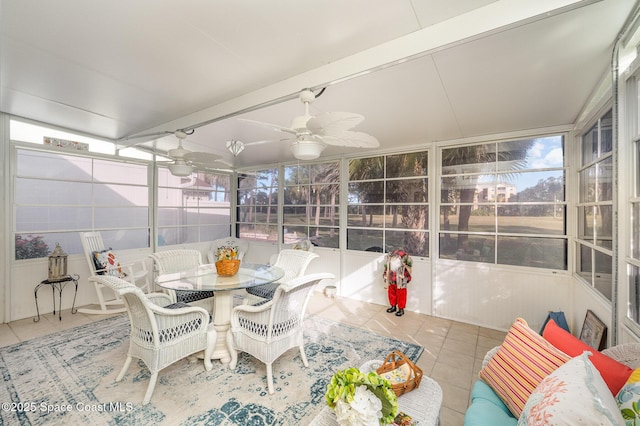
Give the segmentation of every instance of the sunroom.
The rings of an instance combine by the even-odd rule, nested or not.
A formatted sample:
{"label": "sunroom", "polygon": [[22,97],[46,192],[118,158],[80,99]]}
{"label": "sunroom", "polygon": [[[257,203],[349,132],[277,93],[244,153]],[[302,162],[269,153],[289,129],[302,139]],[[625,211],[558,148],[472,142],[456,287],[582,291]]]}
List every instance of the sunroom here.
{"label": "sunroom", "polygon": [[[252,35],[224,32],[231,28],[219,17],[209,22],[187,5],[185,21],[170,22],[168,8],[149,16],[142,9],[130,12],[156,29],[142,36],[129,21],[116,36],[109,31],[100,14],[86,11],[86,18],[74,28],[68,15],[50,19],[44,4],[35,11],[15,2],[3,2],[1,120],[2,208],[0,310],[4,323],[35,315],[33,288],[46,277],[48,255],[58,242],[68,255],[69,270],[81,276],[76,305],[96,303],[78,233],[99,229],[108,244],[129,260],[145,260],[151,252],[174,246],[196,248],[205,253],[214,239],[231,235],[250,240],[248,260],[263,264],[286,243],[309,238],[320,257],[309,270],[335,274],[338,296],[385,305],[381,266],[384,253],[400,247],[411,254],[414,264],[407,310],[506,331],[516,317],[528,318],[533,328],[539,327],[549,311],[564,311],[573,329],[580,327],[589,309],[608,325],[608,345],[640,340],[640,284],[638,126],[636,3],[629,1],[548,2],[533,5],[507,0],[471,4],[449,16],[416,1],[381,6],[386,14],[351,10],[339,19],[325,11],[311,25],[263,32],[260,15],[245,17],[256,28]],[[310,115],[344,110],[365,116],[355,130],[374,136],[381,145],[368,149],[329,143],[309,156],[295,151],[282,133],[255,123],[272,123],[280,130],[306,111],[298,96],[305,87],[314,94]],[[198,157],[183,171],[173,170],[171,151],[180,145]],[[266,66],[266,46],[283,42],[282,46]],[[304,6],[288,9],[286,18],[302,20]],[[166,52],[151,43],[153,37],[164,37]],[[218,56],[206,58],[204,47],[215,45]],[[351,37],[344,32],[346,17],[354,25]],[[118,10],[101,10],[115,20]],[[229,42],[224,50],[211,40]],[[262,13],[277,14],[266,6]]]}

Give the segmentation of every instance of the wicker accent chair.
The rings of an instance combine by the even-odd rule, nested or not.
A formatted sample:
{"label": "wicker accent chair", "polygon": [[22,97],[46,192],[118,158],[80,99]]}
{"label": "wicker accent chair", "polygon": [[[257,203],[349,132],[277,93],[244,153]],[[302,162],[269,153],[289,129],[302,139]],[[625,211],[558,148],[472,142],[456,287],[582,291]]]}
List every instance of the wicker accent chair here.
{"label": "wicker accent chair", "polygon": [[272,299],[258,306],[248,305],[239,305],[234,308],[231,315],[231,329],[227,336],[227,343],[231,351],[231,361],[229,365],[231,369],[235,369],[237,362],[237,351],[246,352],[266,364],[266,371],[269,394],[274,394],[272,367],[273,362],[290,349],[298,346],[304,367],[309,365],[304,350],[304,318],[308,301],[314,286],[323,280],[333,280],[335,275],[328,273],[318,273],[303,276],[281,284],[276,290]]}
{"label": "wicker accent chair", "polygon": [[276,289],[281,283],[285,283],[293,279],[304,275],[309,264],[315,259],[319,257],[318,254],[308,251],[293,249],[282,249],[279,253],[274,265],[283,269],[286,273],[279,281],[254,287],[248,288],[246,291],[248,294],[243,303],[248,304],[255,304],[272,298]]}
{"label": "wicker accent chair", "polygon": [[217,239],[212,242],[210,249],[208,253],[208,262],[214,264],[217,260],[217,249],[224,246],[233,247],[238,247],[238,260],[243,260],[243,259],[249,248],[248,240],[245,240],[233,237],[227,237],[225,238]]}
{"label": "wicker accent chair", "polygon": [[[106,248],[100,232],[80,232],[80,238],[91,276],[109,275],[115,270],[124,274],[123,278],[135,286],[139,282],[141,282],[140,288],[147,292],[151,291],[150,275],[148,270],[144,261],[139,261],[128,264],[121,264],[118,262],[117,267],[104,269],[97,269],[95,258],[97,254],[112,250]],[[111,298],[106,298],[103,290],[107,287],[93,280],[98,299],[99,309],[81,308],[77,312],[88,314],[110,314],[114,313],[125,312],[125,308],[122,301],[117,294],[110,294]]]}
{"label": "wicker accent chair", "polygon": [[602,350],[601,352],[606,355],[626,365],[635,370],[635,369],[640,368],[640,343],[625,343]]}
{"label": "wicker accent chair", "polygon": [[142,404],[147,404],[150,400],[156,384],[159,371],[179,360],[204,350],[204,363],[206,371],[210,371],[212,367],[211,356],[215,346],[217,332],[209,322],[209,313],[202,308],[189,306],[173,308],[162,307],[171,303],[170,297],[163,293],[144,294],[140,289],[119,278],[110,276],[95,276],[88,279],[108,287],[118,293],[123,300],[130,320],[130,342],[126,361],[115,381],[120,382],[126,373],[133,358],[141,359],[152,374]]}
{"label": "wicker accent chair", "polygon": [[[159,275],[178,272],[196,267],[202,264],[202,255],[199,250],[185,249],[176,249],[157,252],[148,256],[153,259]],[[213,301],[214,291],[200,291],[178,290],[162,289],[170,296],[173,303],[180,302],[202,307],[212,314],[214,310],[214,305]]]}

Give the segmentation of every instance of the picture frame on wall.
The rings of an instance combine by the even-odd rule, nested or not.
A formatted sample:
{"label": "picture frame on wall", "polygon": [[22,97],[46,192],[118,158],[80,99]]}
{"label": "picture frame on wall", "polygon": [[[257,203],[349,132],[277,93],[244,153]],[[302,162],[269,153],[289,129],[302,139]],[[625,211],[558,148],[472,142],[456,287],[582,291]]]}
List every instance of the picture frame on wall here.
{"label": "picture frame on wall", "polygon": [[604,350],[606,343],[607,331],[607,327],[591,310],[587,310],[583,326],[579,338],[583,342],[595,349],[599,351]]}

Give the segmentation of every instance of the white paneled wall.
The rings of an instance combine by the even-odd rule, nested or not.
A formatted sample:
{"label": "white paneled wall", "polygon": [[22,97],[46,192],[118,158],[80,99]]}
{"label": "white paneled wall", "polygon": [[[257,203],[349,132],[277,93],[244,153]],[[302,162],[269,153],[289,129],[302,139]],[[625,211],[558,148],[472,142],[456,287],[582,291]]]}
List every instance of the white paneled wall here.
{"label": "white paneled wall", "polygon": [[[377,304],[388,305],[387,291],[384,286],[383,276],[384,266],[384,253],[346,251],[344,255],[344,265],[341,285],[337,292],[341,296]],[[431,291],[430,262],[413,257],[412,281],[408,285],[407,310],[425,314],[431,314]]]}
{"label": "white paneled wall", "polygon": [[519,271],[496,267],[488,264],[438,260],[434,276],[434,315],[441,317],[503,330],[507,330],[518,316],[524,318],[534,330],[539,330],[550,310],[562,310],[571,316],[571,277],[567,274],[553,273],[546,271],[537,272],[531,269]]}
{"label": "white paneled wall", "polygon": [[[573,314],[571,317],[567,316],[572,334],[579,336],[583,325],[587,309],[590,309],[600,320],[606,324],[608,329],[607,336],[607,347],[611,346],[611,310],[610,303],[602,296],[597,293],[578,278],[573,278],[574,283],[573,302]],[[619,343],[625,342],[619,339]]]}
{"label": "white paneled wall", "polygon": [[[516,317],[523,317],[533,329],[539,329],[549,310],[564,310],[575,334],[576,327],[581,327],[586,307],[596,305],[590,292],[584,288],[573,297],[571,287],[581,288],[568,273],[554,273],[546,271],[507,269],[479,263],[436,260],[434,271],[430,260],[413,257],[413,278],[408,288],[407,310],[503,330],[508,329]],[[321,256],[310,264],[308,273],[329,272],[336,276],[336,285],[339,296],[388,306],[387,294],[382,278],[384,254],[368,252],[346,251],[316,247],[315,252]],[[20,262],[14,265],[11,274],[11,321],[36,315],[33,288],[47,276],[47,260],[43,259],[31,262]],[[87,282],[88,270],[84,256],[69,256],[69,271],[81,275],[76,307],[97,302],[94,287]],[[253,263],[265,263],[278,248],[272,244],[256,243],[251,245],[246,260]],[[40,288],[39,297],[41,315],[52,310],[50,288]],[[144,258],[150,253],[138,250],[121,252],[122,261]],[[63,293],[63,309],[71,308],[72,290],[69,285]],[[609,324],[608,311],[595,313]]]}

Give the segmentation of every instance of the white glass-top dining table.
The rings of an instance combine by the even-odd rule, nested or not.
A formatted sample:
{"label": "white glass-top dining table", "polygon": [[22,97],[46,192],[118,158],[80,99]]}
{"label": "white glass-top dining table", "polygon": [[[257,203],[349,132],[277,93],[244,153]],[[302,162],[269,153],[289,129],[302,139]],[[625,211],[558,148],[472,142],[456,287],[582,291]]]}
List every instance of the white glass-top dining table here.
{"label": "white glass-top dining table", "polygon": [[277,281],[284,276],[284,270],[278,267],[260,264],[242,262],[238,272],[232,276],[218,276],[215,264],[206,264],[179,272],[159,275],[155,280],[156,285],[167,289],[189,291],[211,291],[215,292],[214,299],[213,323],[217,334],[216,346],[211,359],[220,359],[223,364],[227,364],[231,361],[231,357],[235,355],[233,348],[228,347],[227,336],[230,326],[230,319],[233,306],[233,291],[245,289]]}

